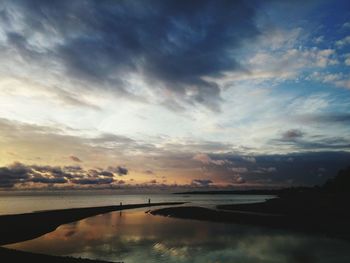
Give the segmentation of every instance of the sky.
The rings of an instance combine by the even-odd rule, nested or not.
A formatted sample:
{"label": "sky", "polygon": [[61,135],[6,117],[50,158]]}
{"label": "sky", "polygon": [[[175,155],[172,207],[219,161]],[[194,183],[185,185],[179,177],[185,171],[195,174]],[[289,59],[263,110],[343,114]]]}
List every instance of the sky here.
{"label": "sky", "polygon": [[321,184],[338,171],[350,165],[350,2],[345,0],[290,1],[160,0],[69,1],[19,0],[0,0],[0,190],[43,189],[151,189],[157,191],[176,191],[182,189],[235,189],[268,188]]}

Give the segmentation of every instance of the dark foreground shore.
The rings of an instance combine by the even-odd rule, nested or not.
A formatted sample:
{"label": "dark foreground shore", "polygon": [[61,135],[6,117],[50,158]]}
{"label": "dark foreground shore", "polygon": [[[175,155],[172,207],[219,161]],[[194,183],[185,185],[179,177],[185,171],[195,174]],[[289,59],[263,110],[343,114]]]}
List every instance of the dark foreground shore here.
{"label": "dark foreground shore", "polygon": [[[0,247],[0,256],[1,262],[6,263],[24,262],[45,263],[49,262],[52,263],[109,263],[106,261],[94,260],[78,258],[66,257],[53,256],[33,253],[3,248]],[[112,263],[116,263],[118,262],[114,262]]]}
{"label": "dark foreground shore", "polygon": [[328,196],[323,202],[318,196],[317,201],[310,201],[307,197],[295,199],[291,198],[276,198],[262,203],[231,205],[220,205],[215,209],[211,209],[200,207],[171,207],[154,210],[149,213],[156,215],[168,216],[177,218],[229,223],[253,225],[267,227],[291,230],[345,239],[350,241],[350,227],[349,223],[350,217],[350,213],[344,203],[335,205]]}
{"label": "dark foreground shore", "polygon": [[[60,225],[69,223],[100,214],[128,209],[141,208],[145,207],[177,205],[184,204],[179,202],[162,202],[164,203],[140,204],[126,205],[83,208],[64,209],[12,215],[6,215],[0,216],[0,245],[15,243],[32,239],[53,231]],[[69,262],[76,263],[81,262],[92,263],[105,262],[85,259],[78,259],[66,257],[60,257],[37,254],[12,250],[0,247],[0,258],[1,262],[50,262],[54,263]]]}

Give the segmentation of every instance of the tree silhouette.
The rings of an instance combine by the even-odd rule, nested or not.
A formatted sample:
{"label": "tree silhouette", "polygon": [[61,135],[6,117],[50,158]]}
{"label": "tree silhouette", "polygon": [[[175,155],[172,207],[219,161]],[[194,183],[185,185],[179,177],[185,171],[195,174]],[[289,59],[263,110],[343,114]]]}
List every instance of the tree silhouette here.
{"label": "tree silhouette", "polygon": [[332,193],[350,193],[350,167],[349,167],[344,170],[341,170],[339,171],[337,176],[333,178],[328,180],[324,185],[323,187],[322,187],[325,192]]}

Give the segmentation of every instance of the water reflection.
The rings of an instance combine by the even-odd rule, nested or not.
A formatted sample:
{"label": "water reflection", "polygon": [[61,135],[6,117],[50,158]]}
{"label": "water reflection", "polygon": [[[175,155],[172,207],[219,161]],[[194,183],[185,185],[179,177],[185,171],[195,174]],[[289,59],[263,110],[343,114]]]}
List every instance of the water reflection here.
{"label": "water reflection", "polygon": [[350,243],[340,240],[335,240],[261,228],[236,225],[207,223],[198,221],[173,219],[145,214],[143,210],[114,212],[85,219],[71,224],[63,225],[53,232],[33,240],[8,246],[12,248],[35,252],[59,255],[67,255],[102,259],[112,261],[123,261],[127,263],[150,262],[192,262],[196,263],[213,262],[255,263],[260,262],[297,263],[330,262],[343,263],[348,262],[350,255]]}

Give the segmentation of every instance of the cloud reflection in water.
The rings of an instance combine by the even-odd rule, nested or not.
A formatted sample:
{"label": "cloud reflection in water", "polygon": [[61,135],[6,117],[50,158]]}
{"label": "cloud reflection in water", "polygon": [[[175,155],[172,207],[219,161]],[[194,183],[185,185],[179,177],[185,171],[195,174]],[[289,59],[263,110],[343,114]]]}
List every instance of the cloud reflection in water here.
{"label": "cloud reflection in water", "polygon": [[103,259],[113,261],[123,261],[127,263],[146,262],[180,262],[184,263],[223,262],[248,263],[266,262],[287,263],[302,263],[325,262],[346,263],[350,255],[350,243],[340,240],[316,237],[283,231],[267,229],[256,227],[228,224],[219,224],[188,220],[182,220],[149,215],[142,210],[123,212],[114,212],[89,218],[70,224],[60,226],[57,230],[36,239],[8,246],[12,248],[35,252]]}

